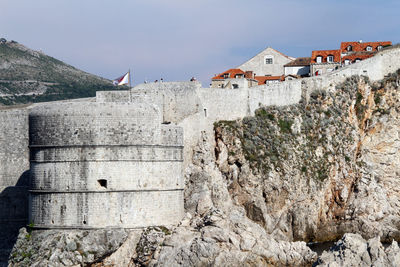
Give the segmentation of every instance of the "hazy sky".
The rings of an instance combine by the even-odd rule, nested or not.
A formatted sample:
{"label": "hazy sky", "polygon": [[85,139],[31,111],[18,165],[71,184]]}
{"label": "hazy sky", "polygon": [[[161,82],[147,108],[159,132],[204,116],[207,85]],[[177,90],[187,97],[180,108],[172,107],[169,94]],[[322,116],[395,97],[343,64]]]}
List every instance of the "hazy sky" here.
{"label": "hazy sky", "polygon": [[113,0],[0,0],[0,36],[10,40],[15,40],[35,50],[41,50],[45,53],[83,70],[112,80],[130,69],[133,73],[134,84],[141,83],[146,78],[149,82],[162,77],[167,81],[189,80],[193,75],[203,82],[203,86],[208,86],[209,80],[214,74],[239,65],[265,48],[270,46],[290,56],[298,57],[311,55],[311,50],[330,49],[338,49],[341,41],[355,41],[361,39],[365,41],[389,40],[395,43],[400,43],[400,0],[334,0],[249,0],[245,1],[229,0]]}

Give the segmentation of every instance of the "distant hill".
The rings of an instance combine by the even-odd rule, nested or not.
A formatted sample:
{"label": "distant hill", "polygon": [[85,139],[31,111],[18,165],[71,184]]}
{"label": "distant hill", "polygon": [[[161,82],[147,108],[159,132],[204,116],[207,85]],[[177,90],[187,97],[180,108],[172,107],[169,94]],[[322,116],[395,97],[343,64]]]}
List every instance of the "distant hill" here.
{"label": "distant hill", "polygon": [[54,58],[37,51],[32,50],[14,41],[7,41],[4,39],[0,39],[0,105],[7,105],[48,101],[88,97],[95,96],[95,91],[108,90],[116,90],[111,81],[82,71]]}

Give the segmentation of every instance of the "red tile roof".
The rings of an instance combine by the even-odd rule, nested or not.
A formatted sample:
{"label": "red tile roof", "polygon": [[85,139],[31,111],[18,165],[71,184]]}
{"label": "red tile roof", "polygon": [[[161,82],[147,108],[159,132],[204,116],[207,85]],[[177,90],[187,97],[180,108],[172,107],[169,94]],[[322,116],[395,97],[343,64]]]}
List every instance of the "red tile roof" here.
{"label": "red tile roof", "polygon": [[258,81],[258,85],[266,84],[266,81],[276,80],[280,81],[284,81],[285,79],[284,75],[280,76],[255,76],[254,79]]}
{"label": "red tile roof", "polygon": [[374,53],[363,53],[358,52],[348,55],[342,57],[342,61],[343,63],[346,59],[352,61],[350,62],[354,62],[357,59],[363,60],[374,56],[376,54]]}
{"label": "red tile roof", "polygon": [[344,52],[348,51],[347,50],[347,48],[350,44],[352,47],[352,51],[350,52],[357,52],[366,51],[366,49],[369,45],[370,46],[372,47],[372,51],[378,51],[377,48],[378,46],[382,46],[383,47],[392,45],[392,42],[390,41],[383,41],[381,42],[342,42],[341,45],[340,49]]}
{"label": "red tile roof", "polygon": [[333,62],[340,62],[341,52],[340,50],[320,50],[316,51],[312,51],[311,62],[311,64],[316,63],[317,63],[316,60],[317,56],[322,56],[322,63],[327,63],[327,56],[331,55],[334,56]]}
{"label": "red tile roof", "polygon": [[243,74],[244,76],[245,72],[244,72],[240,69],[230,69],[224,72],[219,74],[212,78],[212,80],[219,80],[226,79],[224,78],[225,74],[228,74],[228,78],[236,78],[234,77],[238,74]]}

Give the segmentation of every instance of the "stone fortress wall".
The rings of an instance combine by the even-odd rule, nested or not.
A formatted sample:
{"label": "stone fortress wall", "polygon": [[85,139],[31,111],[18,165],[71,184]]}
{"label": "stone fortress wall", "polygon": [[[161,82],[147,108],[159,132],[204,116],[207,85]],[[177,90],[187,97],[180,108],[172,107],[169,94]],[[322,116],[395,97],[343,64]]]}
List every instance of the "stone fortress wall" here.
{"label": "stone fortress wall", "polygon": [[[177,222],[183,214],[182,171],[191,161],[191,151],[203,133],[213,135],[213,123],[220,120],[232,120],[251,115],[261,105],[288,105],[306,101],[313,90],[334,90],[336,85],[352,75],[365,75],[376,81],[400,68],[400,48],[393,48],[379,52],[376,56],[325,75],[244,89],[221,89],[203,88],[196,82],[151,83],[138,85],[129,91],[98,92],[96,98],[70,101],[36,104],[23,108],[0,110],[3,126],[0,132],[0,186],[2,186],[0,213],[2,225],[10,225],[13,220],[26,224],[26,193],[22,193],[24,197],[18,197],[19,192],[26,192],[26,182],[23,175],[29,169],[28,158],[28,114],[31,113],[31,169],[33,173],[31,215],[36,224],[45,227],[136,227]],[[130,129],[134,129],[139,121],[144,124],[143,133],[133,133],[142,142],[138,143],[123,133]],[[151,112],[141,107],[146,103],[157,107],[147,120],[137,118],[137,114]],[[81,211],[65,211],[63,205],[69,201],[75,205],[81,204]],[[149,206],[149,214],[137,213],[130,218],[123,214]],[[76,134],[93,138],[93,142],[84,142],[74,135],[76,126],[81,130]],[[172,199],[172,204],[165,205],[152,199]],[[135,175],[135,180],[122,172],[126,167]],[[136,207],[126,206],[126,202],[137,203]],[[93,202],[108,206],[94,207]],[[126,189],[135,193],[127,197]],[[18,205],[12,204],[18,199],[22,199]],[[13,198],[7,194],[14,189]],[[101,113],[90,113],[92,108]],[[98,180],[107,180],[107,188],[104,188],[104,181]],[[170,215],[159,211],[171,211]],[[125,106],[130,114],[123,111]]]}
{"label": "stone fortress wall", "polygon": [[28,180],[29,160],[28,133],[28,112],[24,109],[6,109],[0,111],[0,119],[2,126],[0,129],[0,224],[0,259],[8,256],[9,250],[15,242],[16,237],[20,228],[25,226],[28,222],[28,188],[29,184]]}
{"label": "stone fortress wall", "polygon": [[177,224],[183,215],[182,145],[183,141],[182,128],[170,125],[161,125],[161,115],[156,107],[141,103],[96,103],[66,103],[34,108],[30,111],[29,120],[31,159],[31,182],[30,219],[37,228],[103,228],[107,227],[130,228]]}

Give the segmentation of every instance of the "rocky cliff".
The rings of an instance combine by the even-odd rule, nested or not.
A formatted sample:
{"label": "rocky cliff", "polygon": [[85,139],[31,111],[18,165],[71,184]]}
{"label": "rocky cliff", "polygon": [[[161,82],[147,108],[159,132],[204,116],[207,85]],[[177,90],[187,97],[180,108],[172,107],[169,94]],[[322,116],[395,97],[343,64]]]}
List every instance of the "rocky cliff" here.
{"label": "rocky cliff", "polygon": [[309,102],[281,108],[268,107],[258,110],[256,116],[235,122],[220,122],[216,128],[216,156],[218,166],[227,181],[228,189],[235,204],[244,208],[248,217],[262,226],[274,237],[285,240],[324,241],[337,239],[347,232],[357,232],[368,238],[379,236],[383,241],[400,240],[399,188],[400,182],[398,177],[399,163],[398,151],[399,107],[398,74],[394,74],[380,82],[370,84],[367,78],[353,77],[341,85],[333,92],[316,91],[312,93]]}
{"label": "rocky cliff", "polygon": [[3,40],[0,44],[0,104],[6,105],[22,103],[40,102],[76,98],[95,96],[95,91],[107,90],[111,90],[115,88],[109,80],[81,71],[52,57],[48,56],[41,52],[32,50],[14,41],[7,42]]}
{"label": "rocky cliff", "polygon": [[[396,242],[400,240],[400,180],[398,176],[400,162],[398,150],[400,146],[400,96],[399,71],[378,82],[371,82],[365,77],[353,76],[331,91],[313,91],[307,103],[281,107],[265,107],[258,110],[255,116],[235,121],[223,121],[216,123],[214,140],[204,133],[193,151],[193,161],[185,171],[185,203],[186,217],[178,226],[171,229],[161,228],[150,228],[130,233],[119,248],[96,259],[82,257],[71,263],[80,265],[106,266],[303,266],[336,264],[365,265],[400,262],[400,251]],[[329,251],[319,256],[307,246],[306,242],[336,241],[346,233],[360,234],[355,236],[347,235]],[[15,266],[21,265],[25,258],[11,259]],[[37,264],[40,257],[31,257],[31,264]],[[385,249],[380,242],[390,242],[391,246]],[[17,246],[11,255],[21,255]],[[55,264],[63,262],[61,258],[53,257]],[[26,233],[22,232],[19,240],[26,238]]]}

